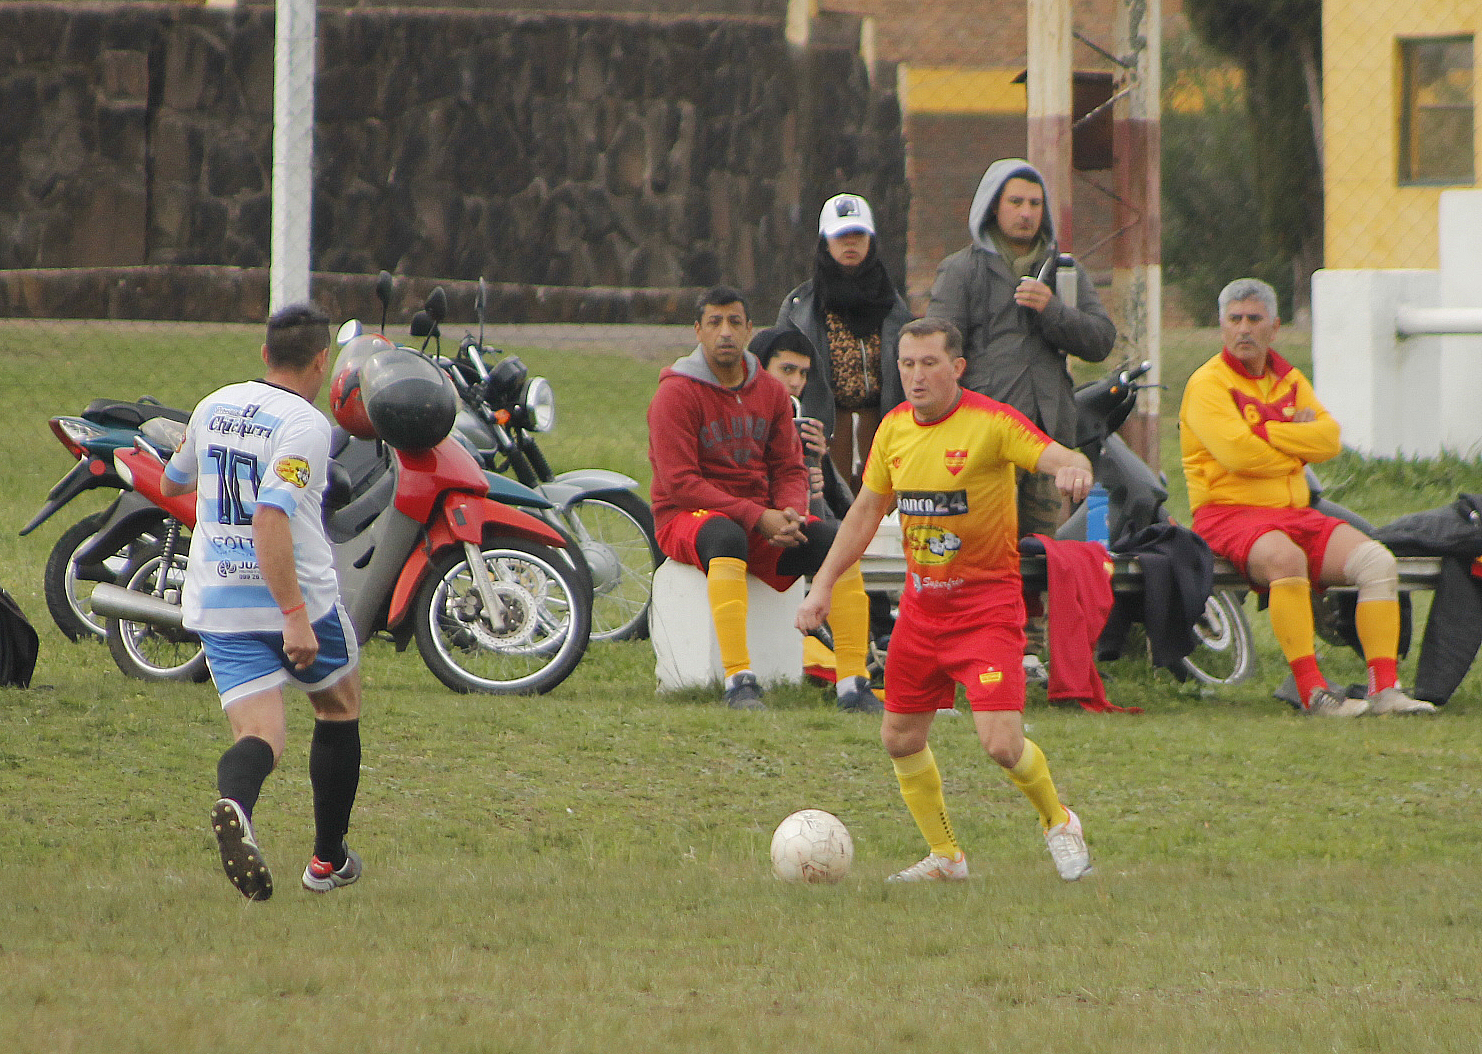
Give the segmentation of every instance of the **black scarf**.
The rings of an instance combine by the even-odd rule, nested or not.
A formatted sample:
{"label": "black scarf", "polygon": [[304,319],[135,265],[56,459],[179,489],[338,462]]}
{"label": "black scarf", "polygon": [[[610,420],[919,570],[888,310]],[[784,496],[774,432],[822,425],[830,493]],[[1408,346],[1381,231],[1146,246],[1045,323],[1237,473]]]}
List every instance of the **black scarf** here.
{"label": "black scarf", "polygon": [[826,239],[820,237],[815,254],[814,292],[825,316],[829,311],[840,316],[852,334],[862,339],[879,334],[885,319],[896,304],[896,291],[876,250],[876,242],[873,236],[866,257],[854,275],[847,274],[829,252]]}

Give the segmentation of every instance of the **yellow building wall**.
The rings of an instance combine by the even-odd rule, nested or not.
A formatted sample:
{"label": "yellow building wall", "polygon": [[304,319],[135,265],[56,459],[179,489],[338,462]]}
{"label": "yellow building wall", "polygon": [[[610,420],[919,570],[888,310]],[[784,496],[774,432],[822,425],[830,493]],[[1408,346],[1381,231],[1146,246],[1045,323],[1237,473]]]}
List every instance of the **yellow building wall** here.
{"label": "yellow building wall", "polygon": [[[1482,101],[1482,65],[1474,50],[1482,40],[1482,0],[1326,0],[1323,6],[1323,58],[1325,202],[1325,265],[1330,268],[1433,268],[1438,265],[1437,208],[1442,186],[1400,186],[1398,178],[1399,118],[1401,83],[1399,40],[1408,38],[1469,34],[1474,36],[1473,103]],[[1474,126],[1474,151],[1482,144]],[[1482,171],[1482,163],[1474,162],[1474,172]]]}

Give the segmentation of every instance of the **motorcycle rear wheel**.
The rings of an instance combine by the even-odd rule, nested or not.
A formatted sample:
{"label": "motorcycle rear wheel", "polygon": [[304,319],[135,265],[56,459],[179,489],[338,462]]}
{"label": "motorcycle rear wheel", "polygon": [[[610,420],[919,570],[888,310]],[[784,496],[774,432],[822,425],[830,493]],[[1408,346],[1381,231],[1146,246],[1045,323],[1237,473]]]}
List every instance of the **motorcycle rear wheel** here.
{"label": "motorcycle rear wheel", "polygon": [[417,596],[412,615],[418,649],[430,671],[453,691],[504,694],[544,694],[560,684],[572,671],[585,653],[591,629],[590,593],[569,566],[547,547],[515,539],[497,539],[484,544],[482,553],[496,596],[494,612],[487,609],[462,548],[447,550],[435,560]]}
{"label": "motorcycle rear wheel", "polygon": [[62,633],[73,641],[88,639],[102,640],[106,632],[106,620],[92,612],[89,600],[92,582],[117,582],[137,541],[132,541],[111,556],[85,569],[77,565],[77,554],[107,522],[110,514],[106,510],[86,516],[62,533],[51,550],[43,574],[44,594],[49,613]]}
{"label": "motorcycle rear wheel", "polygon": [[[210,676],[205,654],[198,637],[187,631],[170,631],[146,624],[110,617],[106,624],[106,638],[109,650],[120,669],[128,676],[147,681],[205,682]],[[148,551],[130,562],[118,578],[118,585],[140,592],[159,594],[158,586],[164,562],[160,546],[151,546]],[[185,558],[177,555],[163,572],[165,582],[164,597],[178,604],[185,573]]]}
{"label": "motorcycle rear wheel", "polygon": [[1254,673],[1256,662],[1253,634],[1243,606],[1244,594],[1217,589],[1208,599],[1204,613],[1194,626],[1199,645],[1184,661],[1185,667],[1194,678],[1205,684],[1235,685],[1245,681]]}
{"label": "motorcycle rear wheel", "polygon": [[646,639],[654,571],[663,558],[655,539],[652,514],[647,503],[630,491],[579,500],[573,504],[564,524],[577,541],[591,571],[594,590],[591,639],[600,641]]}

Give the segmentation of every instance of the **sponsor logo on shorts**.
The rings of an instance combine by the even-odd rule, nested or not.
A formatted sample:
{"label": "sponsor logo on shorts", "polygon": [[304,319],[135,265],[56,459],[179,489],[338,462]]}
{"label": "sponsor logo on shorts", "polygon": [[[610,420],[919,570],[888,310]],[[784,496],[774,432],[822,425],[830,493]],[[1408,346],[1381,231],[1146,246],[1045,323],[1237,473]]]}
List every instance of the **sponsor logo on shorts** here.
{"label": "sponsor logo on shorts", "polygon": [[934,517],[966,515],[969,511],[966,491],[901,491],[896,494],[899,511],[904,515],[927,517]]}
{"label": "sponsor logo on shorts", "polygon": [[274,465],[274,472],[284,481],[301,489],[306,488],[310,481],[310,467],[306,459],[298,456],[291,455],[280,458]]}
{"label": "sponsor logo on shorts", "polygon": [[913,560],[920,565],[938,565],[947,563],[955,557],[962,544],[961,539],[956,535],[939,527],[931,525],[914,525],[905,532],[904,543]]}
{"label": "sponsor logo on shorts", "polygon": [[1004,677],[1003,672],[995,668],[990,668],[979,674],[979,680],[981,684],[989,685],[1001,683]]}

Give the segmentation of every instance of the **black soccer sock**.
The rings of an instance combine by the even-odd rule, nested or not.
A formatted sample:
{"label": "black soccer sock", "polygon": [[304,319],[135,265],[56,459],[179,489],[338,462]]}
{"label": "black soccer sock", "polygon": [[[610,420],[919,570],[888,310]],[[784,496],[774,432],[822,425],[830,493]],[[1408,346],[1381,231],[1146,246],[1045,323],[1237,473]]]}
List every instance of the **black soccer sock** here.
{"label": "black soccer sock", "polygon": [[275,766],[272,748],[265,740],[252,736],[244,736],[223,753],[218,763],[218,795],[236,801],[250,820],[264,782]]}
{"label": "black soccer sock", "polygon": [[346,862],[344,843],[358,787],[361,756],[359,719],[348,721],[316,720],[309,754],[309,771],[313,792],[316,834],[314,855],[338,868]]}

